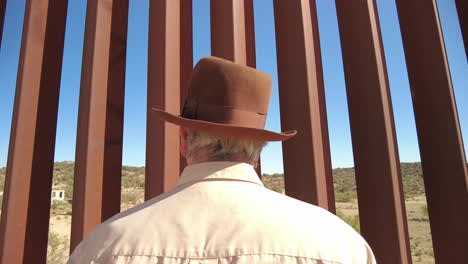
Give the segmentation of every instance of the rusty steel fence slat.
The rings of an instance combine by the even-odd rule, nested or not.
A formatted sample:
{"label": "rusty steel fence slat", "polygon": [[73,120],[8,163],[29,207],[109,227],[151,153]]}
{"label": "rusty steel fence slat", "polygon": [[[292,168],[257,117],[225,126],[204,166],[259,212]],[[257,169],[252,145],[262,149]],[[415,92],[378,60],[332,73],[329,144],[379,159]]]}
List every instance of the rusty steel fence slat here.
{"label": "rusty steel fence slat", "polygon": [[78,120],[74,184],[71,236],[70,250],[73,250],[90,230],[120,211],[120,206],[123,121],[127,32],[128,0],[116,1],[90,0],[87,6],[80,95]]}
{"label": "rusty steel fence slat", "polygon": [[338,0],[336,6],[340,34],[348,102],[355,168],[361,232],[373,250],[378,263],[411,263],[411,258],[406,215],[400,169],[397,143],[390,92],[385,59],[376,4],[375,0],[356,1]]}
{"label": "rusty steel fence slat", "polygon": [[458,12],[459,21],[461,29],[461,31],[464,43],[466,58],[467,56],[467,64],[468,62],[468,1],[466,0],[455,0],[456,4],[457,14]]}
{"label": "rusty steel fence slat", "polygon": [[180,142],[178,126],[156,119],[152,114],[152,108],[159,108],[174,114],[180,114],[181,89],[181,58],[192,55],[192,48],[181,50],[180,40],[188,37],[181,37],[181,33],[192,35],[191,29],[181,25],[181,22],[190,23],[187,19],[181,19],[181,0],[158,0],[150,2],[149,34],[148,55],[147,120],[145,199],[145,201],[173,188],[177,183],[180,173],[180,164],[181,166],[179,147]]}
{"label": "rusty steel fence slat", "polygon": [[[253,0],[228,0],[224,1],[210,0],[210,7],[211,43],[211,51],[212,55],[226,59],[255,68],[256,64],[255,37],[254,18],[254,11]],[[259,160],[256,171],[261,179],[261,161]]]}
{"label": "rusty steel fence slat", "polygon": [[447,57],[437,8],[436,1],[404,1],[396,0],[399,18],[414,109],[420,150],[422,167],[435,257],[437,263],[461,263],[468,261],[468,176],[463,143]]}
{"label": "rusty steel fence slat", "polygon": [[28,0],[26,5],[16,91],[6,174],[5,191],[2,208],[0,231],[0,263],[46,263],[50,205],[52,183],[59,91],[60,84],[67,8],[67,1],[40,1]]}
{"label": "rusty steel fence slat", "polygon": [[[188,93],[188,89],[192,71],[193,65],[193,49],[192,18],[193,20],[192,11],[192,0],[183,0],[180,4],[180,44],[180,48],[183,54],[180,58],[180,77],[181,81],[180,86],[180,107],[183,106]],[[186,166],[186,160],[180,155],[180,170],[181,173]]]}
{"label": "rusty steel fence slat", "polygon": [[335,209],[327,123],[323,77],[318,30],[317,14],[315,8],[315,1],[290,1],[274,0],[275,27],[276,31],[277,59],[281,119],[281,126],[283,131],[297,129],[299,133],[292,139],[283,142],[283,157],[286,195],[320,206],[334,213]]}
{"label": "rusty steel fence slat", "polygon": [[[251,67],[256,68],[256,50],[254,19],[254,7],[253,0],[244,0],[244,6],[245,28],[246,54],[246,65]],[[257,165],[255,169],[260,179],[262,178],[261,165],[261,158],[260,156]]]}
{"label": "rusty steel fence slat", "polygon": [[2,43],[3,29],[4,25],[5,15],[6,10],[7,0],[0,0],[0,49],[1,51]]}
{"label": "rusty steel fence slat", "polygon": [[245,0],[226,0],[224,1],[210,0],[210,13],[211,35],[211,53],[212,55],[246,65],[247,63],[246,25],[245,14]]}
{"label": "rusty steel fence slat", "polygon": [[245,26],[245,30],[246,52],[246,65],[251,67],[256,68],[256,59],[255,38],[254,15],[254,7],[253,0],[244,0],[244,8]]}
{"label": "rusty steel fence slat", "polygon": [[180,4],[180,50],[184,52],[180,57],[180,73],[181,77],[180,100],[180,105],[183,106],[188,93],[188,89],[192,71],[193,65],[193,41],[192,26],[193,28],[192,19],[192,0],[183,0]]}

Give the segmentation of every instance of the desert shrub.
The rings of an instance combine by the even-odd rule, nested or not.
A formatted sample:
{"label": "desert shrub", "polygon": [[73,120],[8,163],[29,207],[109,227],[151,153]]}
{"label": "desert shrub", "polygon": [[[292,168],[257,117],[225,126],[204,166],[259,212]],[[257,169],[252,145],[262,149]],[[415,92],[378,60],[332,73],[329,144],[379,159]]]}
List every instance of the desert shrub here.
{"label": "desert shrub", "polygon": [[422,170],[421,164],[419,162],[415,163],[402,163],[400,164],[403,183],[403,187],[405,196],[405,198],[411,198],[416,196],[425,195],[425,191],[424,186]]}
{"label": "desert shrub", "polygon": [[265,184],[265,187],[273,191],[283,194],[285,191],[284,187],[280,186],[282,185],[275,184],[271,184],[269,185]]}
{"label": "desert shrub", "polygon": [[64,188],[65,194],[65,199],[69,201],[71,201],[73,198],[73,181],[72,181],[68,183],[67,183]]}
{"label": "desert shrub", "polygon": [[359,233],[360,233],[360,223],[359,216],[357,215],[353,216],[349,216],[338,210],[337,211],[336,215],[353,228]]}
{"label": "desert shrub", "polygon": [[53,183],[56,186],[60,186],[60,188],[65,190],[65,199],[68,200],[72,200],[73,196],[74,171],[74,162],[64,161],[62,162],[55,162],[54,166],[54,170]]}
{"label": "desert shrub", "polygon": [[121,203],[123,204],[127,204],[136,205],[139,201],[141,197],[142,199],[141,192],[134,190],[136,191],[131,190],[133,191],[123,192],[121,198]]}
{"label": "desert shrub", "polygon": [[280,173],[282,174],[278,173],[274,173],[274,174],[269,175],[267,174],[263,174],[265,175],[273,177],[284,177],[284,174]]}
{"label": "desert shrub", "polygon": [[271,175],[267,174],[263,174],[262,177],[262,183],[263,181],[265,187],[269,189],[279,193],[283,193],[285,189],[284,182],[284,176],[285,175],[276,173]]}
{"label": "desert shrub", "polygon": [[68,249],[69,247],[68,242],[68,238],[64,236],[60,236],[60,235],[54,232],[50,231],[48,236],[47,259],[47,264],[62,264],[66,262],[68,254]]}
{"label": "desert shrub", "polygon": [[145,171],[145,167],[141,167],[125,166],[126,165],[122,166],[123,173],[124,172],[130,172],[134,174],[140,175],[144,175]]}
{"label": "desert shrub", "polygon": [[125,188],[144,188],[145,184],[145,168],[143,167],[139,167],[123,166],[122,169],[122,187]]}
{"label": "desert shrub", "polygon": [[346,191],[344,192],[336,192],[335,195],[335,200],[338,202],[349,202],[357,198],[357,193],[352,191]]}
{"label": "desert shrub", "polygon": [[6,168],[0,168],[0,191],[3,191],[4,189],[4,184],[5,178]]}
{"label": "desert shrub", "polygon": [[421,207],[421,211],[424,218],[428,218],[428,209],[427,204],[423,204]]}
{"label": "desert shrub", "polygon": [[54,200],[51,205],[51,213],[55,215],[58,214],[66,214],[71,215],[71,211],[72,207],[70,203],[65,201],[58,200]]}
{"label": "desert shrub", "polygon": [[125,188],[144,188],[145,183],[144,180],[144,175],[139,175],[132,173],[130,174],[126,172],[124,172],[122,176],[122,187]]}
{"label": "desert shrub", "polygon": [[[417,163],[401,163],[400,165],[403,184],[405,198],[411,198],[416,196],[425,195],[425,192],[423,178],[421,165],[418,161]],[[345,202],[350,199],[355,199],[356,196],[352,197],[347,192],[356,192],[355,172],[354,168],[337,168],[333,170],[333,177],[335,192],[335,196],[339,198],[343,198]]]}

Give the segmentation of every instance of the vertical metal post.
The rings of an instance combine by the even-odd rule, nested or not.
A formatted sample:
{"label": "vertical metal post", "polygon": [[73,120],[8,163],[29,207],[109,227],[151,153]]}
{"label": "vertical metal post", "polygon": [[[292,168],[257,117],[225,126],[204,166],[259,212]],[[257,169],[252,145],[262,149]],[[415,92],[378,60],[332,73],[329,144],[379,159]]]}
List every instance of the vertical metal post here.
{"label": "vertical metal post", "polygon": [[67,7],[67,1],[38,1],[28,0],[26,6],[16,92],[8,160],[0,229],[0,263],[46,263],[51,192],[56,131],[58,103]]}
{"label": "vertical metal post", "polygon": [[[244,0],[244,6],[245,28],[246,52],[246,65],[250,67],[256,68],[256,60],[255,39],[254,16],[254,9],[253,0]],[[261,158],[259,157],[258,163],[255,169],[261,180],[262,175],[261,168]]]}
{"label": "vertical metal post", "polygon": [[422,165],[435,258],[437,263],[459,263],[466,262],[468,255],[467,247],[468,243],[468,177],[466,160],[448,62],[437,8],[436,1],[401,1],[396,1],[403,41],[415,115]]}
{"label": "vertical metal post", "polygon": [[211,51],[212,55],[239,63],[239,64],[247,65],[246,42],[246,32],[244,0],[230,0],[222,1],[210,0],[210,7],[211,31]]}
{"label": "vertical metal post", "polygon": [[192,18],[192,0],[185,0],[180,2],[180,50],[184,53],[180,57],[180,65],[181,71],[180,76],[181,82],[180,101],[181,107],[185,101],[186,97],[188,93],[188,88],[193,66],[193,49]]}
{"label": "vertical metal post", "polygon": [[[179,133],[179,128],[172,124],[154,118],[152,108],[162,109],[174,114],[180,114],[181,88],[181,59],[185,56],[181,56],[181,21],[188,23],[187,19],[181,20],[181,0],[156,0],[150,2],[148,61],[148,80],[147,113],[146,171],[145,198],[147,200],[173,188],[176,184],[180,174]],[[191,33],[185,26],[184,33]]]}
{"label": "vertical metal post", "polygon": [[246,60],[246,65],[251,67],[256,68],[256,61],[255,38],[254,15],[254,9],[253,0],[244,0],[244,10],[245,26]]}
{"label": "vertical metal post", "polygon": [[4,20],[6,8],[7,2],[7,0],[0,0],[0,50],[1,48],[3,32]]}
{"label": "vertical metal post", "polygon": [[[223,1],[211,0],[210,5],[211,33],[211,43],[212,55],[236,62],[237,63],[256,68],[255,38],[253,0],[229,0]],[[256,169],[258,175],[261,177],[261,166],[260,161]]]}
{"label": "vertical metal post", "polygon": [[468,62],[468,1],[464,0],[455,0],[461,29],[462,35],[464,42],[465,51]]}
{"label": "vertical metal post", "polygon": [[274,0],[274,7],[276,34],[277,56],[281,118],[281,125],[283,130],[297,129],[298,133],[293,139],[283,142],[283,156],[286,194],[293,197],[319,206],[333,212],[335,211],[332,176],[328,135],[320,45],[315,1],[297,0],[290,1]]}
{"label": "vertical metal post", "polygon": [[71,252],[75,248],[88,232],[101,223],[120,211],[121,174],[125,77],[128,8],[128,1],[90,0],[87,7],[79,109],[76,154],[71,241]]}
{"label": "vertical metal post", "polygon": [[[411,258],[403,191],[399,163],[399,159],[391,99],[379,22],[376,4],[374,0],[357,1],[337,0],[336,4],[344,65],[355,165],[361,232],[372,248],[379,263],[411,263]],[[381,227],[385,222],[385,228]]]}
{"label": "vertical metal post", "polygon": [[[183,54],[180,57],[180,77],[181,81],[180,96],[180,106],[183,106],[188,93],[188,89],[192,71],[193,65],[193,45],[192,22],[192,0],[185,0],[180,2],[180,49]],[[181,171],[185,168],[186,164],[185,160],[181,155],[180,160],[180,169]]]}

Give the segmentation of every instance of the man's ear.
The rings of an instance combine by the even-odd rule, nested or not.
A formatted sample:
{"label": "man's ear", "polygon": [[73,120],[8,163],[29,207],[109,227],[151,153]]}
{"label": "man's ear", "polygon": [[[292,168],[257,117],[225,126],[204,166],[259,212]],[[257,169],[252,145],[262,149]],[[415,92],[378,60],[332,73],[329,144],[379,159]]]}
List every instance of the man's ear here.
{"label": "man's ear", "polygon": [[181,127],[180,127],[179,131],[180,135],[180,152],[183,157],[186,158],[187,150],[187,132],[185,128]]}

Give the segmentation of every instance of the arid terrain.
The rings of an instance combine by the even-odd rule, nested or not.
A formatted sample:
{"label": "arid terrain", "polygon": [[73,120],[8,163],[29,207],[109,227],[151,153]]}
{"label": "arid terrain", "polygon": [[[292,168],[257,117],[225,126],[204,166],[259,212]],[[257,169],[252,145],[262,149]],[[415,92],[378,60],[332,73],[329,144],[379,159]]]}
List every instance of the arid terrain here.
{"label": "arid terrain", "polygon": [[[413,263],[417,264],[434,263],[431,237],[421,170],[419,163],[402,163],[402,172],[406,203],[406,208]],[[54,202],[52,205],[49,235],[48,264],[54,264],[65,263],[68,253],[71,222],[71,208],[73,177],[73,162],[60,162],[55,164],[54,175],[54,189],[65,189],[65,201]],[[333,169],[337,215],[359,232],[359,216],[354,175],[354,169],[350,168]],[[125,210],[143,202],[144,168],[124,166],[122,176],[121,211]],[[266,187],[273,190],[284,194],[284,178],[282,174],[264,175],[262,179]],[[0,175],[1,191],[3,188],[4,168],[1,168]]]}
{"label": "arid terrain", "polygon": [[[402,163],[402,171],[406,201],[405,201],[412,258],[414,264],[424,264],[435,263],[431,237],[427,207],[422,178],[422,174],[419,163]],[[354,178],[354,169],[349,168],[333,170],[337,215],[359,232],[359,218],[358,205],[356,195],[356,188]],[[276,175],[263,175],[263,181],[266,187],[276,191],[284,193],[284,180],[283,175],[278,174]]]}

